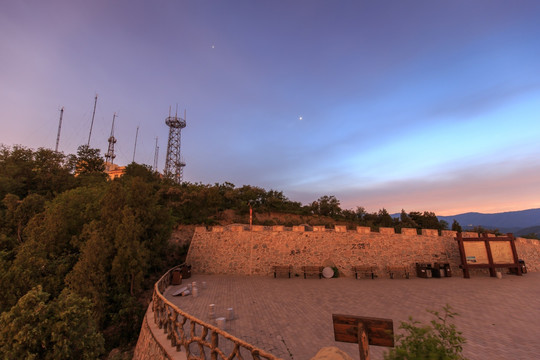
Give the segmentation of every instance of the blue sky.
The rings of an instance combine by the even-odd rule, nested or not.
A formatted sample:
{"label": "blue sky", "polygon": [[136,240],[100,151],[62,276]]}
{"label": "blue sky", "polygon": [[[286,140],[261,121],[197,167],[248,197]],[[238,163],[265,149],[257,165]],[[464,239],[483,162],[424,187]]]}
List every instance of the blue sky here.
{"label": "blue sky", "polygon": [[136,129],[140,126],[135,161],[153,165],[155,137],[159,143],[159,169],[164,167],[168,130],[164,122],[170,107],[187,110],[187,126],[182,133],[182,155],[187,163],[183,180],[202,183],[231,182],[238,186],[246,184],[283,191],[290,199],[307,203],[323,195],[336,195],[345,209],[363,205],[370,212],[384,207],[391,212],[428,210],[444,216],[468,211],[497,212],[540,207],[540,144],[540,1],[316,1],[37,1],[2,1],[0,16],[0,144],[54,148],[60,108],[65,107],[59,150],[69,154],[87,142],[95,93],[99,96],[91,144],[105,153],[113,115],[116,111],[117,163],[124,165],[132,161]]}

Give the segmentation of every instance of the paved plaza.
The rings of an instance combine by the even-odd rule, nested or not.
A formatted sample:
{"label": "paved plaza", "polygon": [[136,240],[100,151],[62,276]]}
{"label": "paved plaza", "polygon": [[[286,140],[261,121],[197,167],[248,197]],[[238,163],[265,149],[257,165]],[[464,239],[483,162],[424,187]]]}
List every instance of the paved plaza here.
{"label": "paved plaza", "polygon": [[[195,275],[184,281],[183,285],[169,287],[165,293],[166,297],[183,310],[207,322],[213,322],[209,317],[209,304],[215,304],[216,315],[225,317],[228,308],[233,307],[235,319],[226,323],[226,330],[233,335],[284,359],[311,359],[321,347],[337,346],[355,359],[359,358],[358,345],[335,342],[333,336],[332,313],[387,318],[394,320],[394,331],[398,331],[399,324],[410,316],[424,323],[434,318],[425,309],[440,310],[447,303],[460,315],[453,321],[467,340],[463,353],[469,360],[499,359],[503,360],[540,359],[540,273],[528,273],[521,277],[505,275],[500,279],[474,275],[471,279],[463,279],[460,272],[450,278],[430,279],[413,278],[409,279],[357,279],[352,278],[318,279],[257,277],[221,275]],[[172,292],[192,281],[196,281],[199,289],[199,296],[171,297]],[[372,360],[382,359],[386,348],[370,346]],[[203,280],[208,285],[202,289]]]}

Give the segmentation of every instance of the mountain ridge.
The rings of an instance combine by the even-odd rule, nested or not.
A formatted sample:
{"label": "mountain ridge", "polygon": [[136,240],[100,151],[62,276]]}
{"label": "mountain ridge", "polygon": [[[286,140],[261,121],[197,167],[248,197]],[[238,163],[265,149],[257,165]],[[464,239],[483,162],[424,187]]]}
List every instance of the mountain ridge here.
{"label": "mountain ridge", "polygon": [[489,229],[498,229],[502,232],[508,232],[521,233],[521,230],[528,228],[534,228],[540,226],[540,208],[536,208],[532,209],[529,209],[517,211],[512,211],[497,213],[490,213],[470,212],[448,216],[437,216],[439,220],[444,220],[451,226],[454,220],[458,221],[463,228],[471,228],[476,226],[480,226]]}

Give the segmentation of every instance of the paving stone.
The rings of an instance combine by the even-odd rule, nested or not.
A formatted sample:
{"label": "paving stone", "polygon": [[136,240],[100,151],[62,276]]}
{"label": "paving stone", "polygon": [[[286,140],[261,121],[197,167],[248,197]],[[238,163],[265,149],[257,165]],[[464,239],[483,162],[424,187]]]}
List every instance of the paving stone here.
{"label": "paving stone", "polygon": [[[540,273],[529,273],[521,277],[506,275],[501,279],[480,276],[465,279],[461,277],[420,279],[366,279],[356,280],[352,278],[323,279],[281,278],[250,276],[212,275],[194,275],[189,281],[207,282],[207,289],[199,288],[199,297],[171,297],[172,293],[183,285],[169,287],[164,294],[178,307],[204,321],[208,321],[209,304],[216,303],[216,317],[226,316],[227,308],[233,307],[236,319],[227,322],[227,332],[284,359],[311,359],[322,347],[335,346],[346,352],[354,359],[358,359],[358,345],[334,342],[332,322],[332,313],[387,318],[394,320],[394,331],[398,332],[399,324],[410,316],[422,322],[428,322],[434,318],[425,309],[440,311],[448,303],[458,315],[454,322],[467,340],[463,353],[469,360],[500,359],[525,359],[540,358]],[[382,359],[386,348],[372,346],[370,350],[373,360]],[[220,345],[224,345],[227,341],[220,339]]]}

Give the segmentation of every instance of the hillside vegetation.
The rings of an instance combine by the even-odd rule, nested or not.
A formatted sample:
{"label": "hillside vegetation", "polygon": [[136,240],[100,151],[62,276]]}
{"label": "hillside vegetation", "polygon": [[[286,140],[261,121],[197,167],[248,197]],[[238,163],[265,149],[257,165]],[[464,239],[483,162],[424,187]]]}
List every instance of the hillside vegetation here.
{"label": "hillside vegetation", "polygon": [[384,208],[375,213],[367,213],[361,206],[354,210],[342,210],[336,197],[325,195],[307,205],[289,200],[282,192],[245,185],[239,188],[230,183],[209,185],[188,183],[174,184],[145,166],[133,163],[127,166],[125,175],[112,181],[107,180],[99,150],[81,146],[75,155],[66,155],[42,148],[35,150],[17,146],[11,148],[0,145],[0,304],[0,352],[4,358],[63,359],[93,359],[106,356],[112,349],[126,347],[136,340],[152,286],[158,276],[168,268],[182,261],[186,250],[169,241],[172,229],[178,225],[210,225],[236,222],[247,223],[250,205],[255,211],[255,224],[272,225],[276,224],[293,225],[305,223],[315,225],[345,224],[349,226],[396,227],[443,229],[448,226],[430,212],[402,212],[399,219],[393,219]]}

